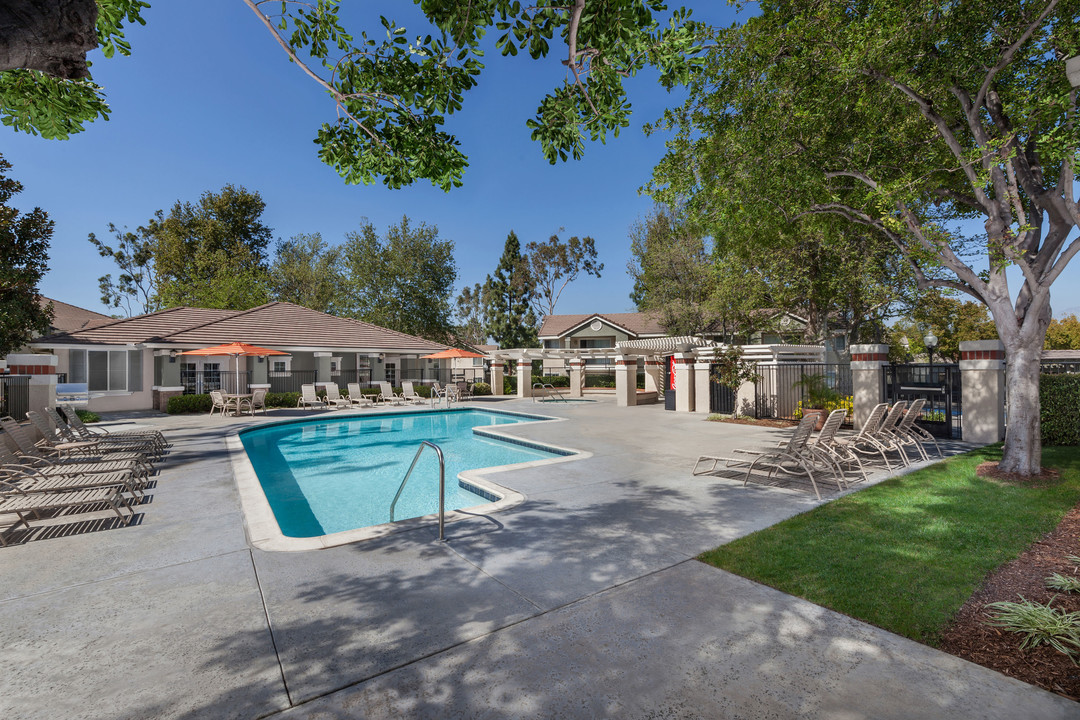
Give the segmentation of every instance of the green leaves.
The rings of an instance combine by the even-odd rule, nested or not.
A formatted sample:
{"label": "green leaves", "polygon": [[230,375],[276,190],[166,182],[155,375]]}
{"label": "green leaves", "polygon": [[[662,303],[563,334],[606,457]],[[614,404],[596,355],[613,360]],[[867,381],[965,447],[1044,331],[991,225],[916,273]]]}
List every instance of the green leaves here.
{"label": "green leaves", "polygon": [[39,283],[48,269],[48,251],[55,224],[40,207],[24,214],[6,204],[22,189],[22,185],[6,175],[12,166],[0,156],[0,357],[19,349],[34,337],[48,333],[52,314],[51,303],[44,307],[39,301]]}

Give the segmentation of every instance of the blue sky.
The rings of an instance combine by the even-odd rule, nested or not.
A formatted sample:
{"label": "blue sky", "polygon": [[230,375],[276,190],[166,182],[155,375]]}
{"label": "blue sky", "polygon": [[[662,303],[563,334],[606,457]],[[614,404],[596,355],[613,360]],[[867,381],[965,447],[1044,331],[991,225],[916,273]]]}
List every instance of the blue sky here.
{"label": "blue sky", "polygon": [[[13,203],[22,210],[42,206],[56,223],[49,272],[41,287],[46,296],[102,312],[97,277],[117,270],[85,240],[89,232],[108,238],[107,223],[134,228],[178,200],[191,201],[230,182],[259,192],[268,206],[263,217],[277,239],[315,231],[336,245],[366,217],[381,231],[405,216],[438,227],[442,237],[455,241],[459,288],[482,280],[495,268],[508,231],[515,230],[523,243],[546,240],[552,233],[594,237],[605,269],[602,278],[582,277],[565,290],[557,313],[631,312],[628,228],[653,207],[649,197],[637,194],[664,150],[662,135],[645,138],[640,127],[683,99],[682,92],[665,93],[650,71],[626,81],[634,111],[630,127],[604,145],[590,144],[582,161],[549,166],[525,126],[544,94],[564,79],[561,50],[542,61],[487,54],[488,68],[447,125],[470,159],[463,186],[446,194],[425,182],[399,191],[380,186],[348,186],[318,158],[312,141],[321,123],[334,120],[334,104],[287,58],[251,11],[238,0],[157,1],[145,14],[148,26],[128,29],[134,55],[106,60],[97,51],[91,54],[95,79],[106,88],[113,117],[62,143],[0,129],[0,149],[25,189]],[[428,31],[412,1],[346,3],[348,27],[378,33],[380,13],[408,27],[410,36]],[[1080,287],[1072,266],[1054,287],[1055,316],[1080,310]],[[737,19],[734,10],[720,0],[688,2],[696,19],[725,26]]]}

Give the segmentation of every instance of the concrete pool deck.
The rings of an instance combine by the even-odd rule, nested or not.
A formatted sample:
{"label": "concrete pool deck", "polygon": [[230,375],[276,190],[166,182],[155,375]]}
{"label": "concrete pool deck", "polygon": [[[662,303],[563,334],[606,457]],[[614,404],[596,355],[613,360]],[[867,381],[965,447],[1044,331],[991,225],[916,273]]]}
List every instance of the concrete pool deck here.
{"label": "concrete pool deck", "polygon": [[[1076,703],[698,562],[696,554],[818,505],[812,493],[777,489],[689,474],[697,455],[766,444],[785,431],[705,422],[701,415],[666,412],[659,406],[617,409],[611,401],[561,408],[545,403],[543,413],[571,418],[565,422],[515,426],[510,434],[590,451],[589,459],[499,474],[498,482],[525,494],[526,502],[508,511],[449,524],[444,545],[430,526],[357,544],[306,552],[266,552],[249,547],[225,443],[228,433],[264,419],[147,415],[134,422],[162,429],[174,445],[136,523],[128,528],[75,516],[0,551],[0,643],[6,660],[0,714],[14,718],[72,718],[619,717],[1066,718],[1080,714]],[[508,399],[492,407],[536,412],[534,403]]]}

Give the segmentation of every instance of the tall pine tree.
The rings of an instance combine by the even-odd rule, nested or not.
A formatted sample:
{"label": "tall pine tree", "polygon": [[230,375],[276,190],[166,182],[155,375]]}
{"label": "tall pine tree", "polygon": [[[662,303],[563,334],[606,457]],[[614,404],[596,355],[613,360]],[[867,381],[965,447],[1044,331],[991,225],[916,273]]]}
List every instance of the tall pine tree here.
{"label": "tall pine tree", "polygon": [[537,319],[530,305],[535,291],[526,259],[522,254],[519,239],[512,230],[507,237],[503,253],[494,275],[487,278],[489,306],[487,333],[503,348],[538,347]]}

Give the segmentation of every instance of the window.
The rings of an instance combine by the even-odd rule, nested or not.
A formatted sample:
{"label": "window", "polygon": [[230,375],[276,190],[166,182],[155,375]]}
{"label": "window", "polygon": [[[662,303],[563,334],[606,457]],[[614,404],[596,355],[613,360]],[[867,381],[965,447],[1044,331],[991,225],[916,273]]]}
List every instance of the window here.
{"label": "window", "polygon": [[87,383],[89,392],[137,392],[142,390],[142,350],[69,350],[69,374],[71,382],[80,383]]}
{"label": "window", "polygon": [[336,376],[340,375],[340,371],[342,362],[342,357],[332,357],[330,361],[330,372],[331,376]]}
{"label": "window", "polygon": [[291,357],[278,357],[273,360],[271,365],[270,372],[270,377],[289,377],[291,373]]}
{"label": "window", "polygon": [[560,340],[556,339],[554,340],[544,340],[544,349],[559,349],[561,345]]}

